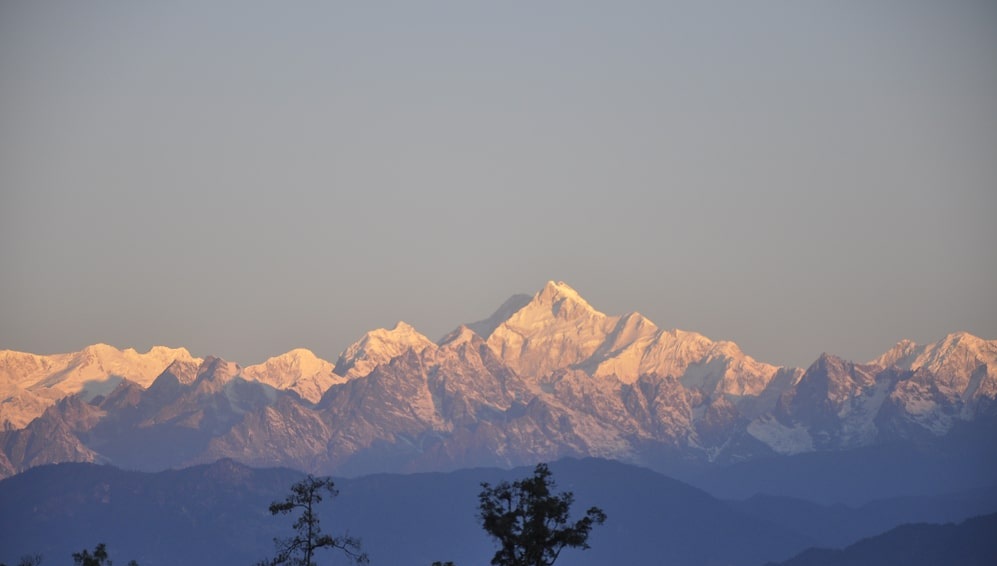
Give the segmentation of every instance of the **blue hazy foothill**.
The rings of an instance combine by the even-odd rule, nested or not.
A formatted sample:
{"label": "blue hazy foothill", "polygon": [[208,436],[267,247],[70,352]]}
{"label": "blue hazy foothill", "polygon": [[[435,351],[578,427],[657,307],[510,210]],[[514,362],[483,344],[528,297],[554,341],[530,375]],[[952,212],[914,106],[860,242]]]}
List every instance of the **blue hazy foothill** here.
{"label": "blue hazy foothill", "polygon": [[[71,553],[101,540],[117,555],[133,557],[144,566],[175,564],[231,566],[253,563],[271,551],[271,537],[287,533],[288,521],[271,517],[266,507],[304,474],[288,469],[253,469],[228,459],[213,464],[156,473],[131,472],[93,464],[61,464],[38,467],[0,482],[0,561],[14,561],[23,554],[43,553],[49,563],[57,563]],[[599,459],[568,459],[551,464],[557,489],[575,492],[576,511],[597,504],[609,515],[606,525],[592,532],[590,551],[566,551],[563,562],[582,566],[614,563],[752,566],[789,559],[811,547],[846,545],[901,523],[956,521],[997,508],[997,492],[994,488],[942,497],[915,497],[874,502],[863,507],[825,506],[794,499],[759,496],[744,501],[726,501],[647,469]],[[335,480],[340,496],[322,503],[320,511],[324,530],[361,537],[373,564],[429,564],[436,560],[452,560],[459,565],[485,563],[494,549],[475,518],[479,485],[528,476],[528,467],[509,470],[482,468],[449,473],[383,474]],[[328,564],[338,564],[339,557],[328,555]]]}

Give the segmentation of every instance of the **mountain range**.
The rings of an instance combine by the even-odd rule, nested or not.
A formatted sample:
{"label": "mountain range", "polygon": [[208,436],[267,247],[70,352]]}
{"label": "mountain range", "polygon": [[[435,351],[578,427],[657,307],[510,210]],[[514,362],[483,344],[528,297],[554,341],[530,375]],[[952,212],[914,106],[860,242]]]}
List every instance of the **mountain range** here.
{"label": "mountain range", "polygon": [[959,332],[922,346],[904,340],[874,360],[859,364],[825,353],[806,369],[782,367],[754,360],[732,342],[714,341],[694,332],[661,329],[637,312],[613,317],[595,309],[567,284],[550,281],[534,296],[514,295],[488,319],[460,326],[437,342],[404,323],[366,333],[331,363],[299,349],[247,368],[213,357],[198,359],[184,349],[155,348],[144,354],[97,344],[76,353],[47,356],[5,351],[0,358],[0,478],[43,464],[68,461],[103,462],[148,471],[231,458],[256,466],[286,466],[311,472],[350,475],[389,471],[438,471],[480,466],[508,467],[567,457],[605,457],[707,481],[724,470],[764,468],[770,461],[807,463],[868,450],[906,450],[947,466],[951,446],[966,446],[978,459],[959,462],[982,478],[997,467],[992,447],[997,434],[997,343]]}

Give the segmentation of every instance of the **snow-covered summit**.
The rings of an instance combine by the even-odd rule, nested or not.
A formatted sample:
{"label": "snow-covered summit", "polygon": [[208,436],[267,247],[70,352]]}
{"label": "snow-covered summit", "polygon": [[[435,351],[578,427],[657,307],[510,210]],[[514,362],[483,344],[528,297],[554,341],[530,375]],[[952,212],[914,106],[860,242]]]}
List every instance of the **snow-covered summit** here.
{"label": "snow-covered summit", "polygon": [[201,362],[184,348],[154,347],[143,354],[132,348],[121,350],[100,342],[76,352],[48,355],[40,355],[6,350],[0,352],[0,385],[10,393],[0,397],[0,422],[18,428],[25,425],[58,400],[69,395],[79,394],[86,400],[108,393],[125,378],[146,388],[175,360]]}
{"label": "snow-covered summit", "polygon": [[10,351],[0,352],[0,379],[6,378],[20,386],[31,390],[54,389],[63,394],[84,393],[86,397],[108,392],[122,377],[146,387],[174,360],[195,360],[185,348],[154,347],[144,354],[131,348],[121,350],[105,344],[94,344],[78,352],[45,356]]}
{"label": "snow-covered summit", "polygon": [[496,327],[487,342],[497,357],[524,376],[542,377],[560,369],[577,368],[597,378],[614,378],[625,383],[633,383],[642,375],[681,377],[684,384],[709,394],[759,395],[780,368],[756,360],[746,355],[732,342],[715,342],[695,332],[659,329],[651,320],[636,312],[620,316],[609,316],[595,309],[575,290],[563,282],[549,281],[529,302]]}
{"label": "snow-covered summit", "polygon": [[346,380],[333,372],[333,364],[317,356],[310,350],[303,348],[297,348],[278,356],[272,357],[260,364],[249,366],[242,370],[241,375],[248,380],[261,382],[277,389],[296,391],[302,398],[316,404],[328,388]]}
{"label": "snow-covered summit", "polygon": [[884,368],[893,366],[902,367],[910,364],[920,348],[916,343],[908,339],[904,339],[875,359],[872,360],[868,363],[877,365]]}
{"label": "snow-covered summit", "polygon": [[911,348],[908,354],[893,362],[894,367],[912,372],[911,378],[898,384],[888,397],[891,403],[902,410],[909,420],[936,434],[945,434],[957,420],[971,420],[980,411],[988,411],[997,398],[997,340],[985,340],[965,332],[956,332],[937,342]]}
{"label": "snow-covered summit", "polygon": [[[915,371],[924,369],[934,375],[946,375],[940,384],[947,394],[965,396],[969,388],[974,388],[973,394],[980,381],[993,381],[997,380],[997,340],[985,340],[966,332],[956,332],[948,335],[939,341],[923,345],[918,345],[908,340],[902,341],[871,363],[884,367],[896,367],[903,370]],[[984,374],[989,379],[983,380]]]}
{"label": "snow-covered summit", "polygon": [[332,373],[332,363],[318,357],[310,350],[303,348],[297,348],[280,355],[269,358],[261,364],[251,365],[243,369],[242,375],[250,379],[271,382],[276,386],[289,383],[294,378],[324,372]]}
{"label": "snow-covered summit", "polygon": [[618,317],[610,317],[594,309],[573,289],[562,282],[550,281],[525,305],[497,327],[488,339],[487,344],[501,360],[522,375],[539,377],[588,359],[604,342],[615,326]]}
{"label": "snow-covered summit", "polygon": [[445,336],[440,340],[439,345],[441,349],[446,348],[455,348],[467,344],[480,343],[484,344],[484,340],[467,325],[462,324],[456,329]]}
{"label": "snow-covered summit", "polygon": [[591,311],[595,311],[587,301],[585,301],[577,291],[562,281],[548,281],[545,285],[542,290],[537,293],[536,299],[540,304],[551,305],[552,308],[560,310],[562,305],[566,303],[571,307],[576,307]]}
{"label": "snow-covered summit", "polygon": [[399,321],[392,329],[381,328],[368,332],[359,340],[348,347],[340,356],[333,371],[348,380],[367,375],[377,366],[388,362],[407,351],[419,353],[428,348],[436,348],[435,344],[428,338],[403,321]]}

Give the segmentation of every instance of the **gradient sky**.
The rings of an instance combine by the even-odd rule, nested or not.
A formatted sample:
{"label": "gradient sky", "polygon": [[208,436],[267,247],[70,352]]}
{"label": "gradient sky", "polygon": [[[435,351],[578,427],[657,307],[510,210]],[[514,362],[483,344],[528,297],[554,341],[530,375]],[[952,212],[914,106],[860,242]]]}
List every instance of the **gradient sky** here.
{"label": "gradient sky", "polygon": [[538,291],[548,279],[564,280],[604,313],[642,312],[661,327],[698,331],[714,339],[733,339],[749,354],[767,362],[808,366],[822,351],[867,361],[903,338],[930,342],[958,329],[997,339],[997,3],[920,1],[790,2],[542,2],[353,3],[297,2],[3,2],[0,15],[0,348],[46,353],[73,351],[98,341],[142,350],[159,343],[249,364],[300,346],[331,360],[367,330],[405,320],[435,340],[461,322],[483,319],[511,294]]}

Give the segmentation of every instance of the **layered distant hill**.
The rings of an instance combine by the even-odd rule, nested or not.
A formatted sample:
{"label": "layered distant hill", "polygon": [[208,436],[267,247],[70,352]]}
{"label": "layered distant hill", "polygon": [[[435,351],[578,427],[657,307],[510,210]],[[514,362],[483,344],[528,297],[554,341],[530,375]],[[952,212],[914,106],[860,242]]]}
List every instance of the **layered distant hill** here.
{"label": "layered distant hill", "polygon": [[997,557],[997,513],[969,519],[957,525],[915,524],[902,525],[883,534],[860,541],[843,549],[810,549],[790,560],[769,566],[878,566],[886,564],[902,564],[906,566],[934,566],[942,564],[957,564],[961,566],[991,566]]}
{"label": "layered distant hill", "polygon": [[[272,518],[266,509],[271,501],[281,499],[302,474],[284,469],[251,469],[226,459],[213,464],[154,474],[124,471],[108,466],[77,464],[39,467],[0,483],[0,560],[13,561],[23,554],[42,553],[45,563],[67,561],[71,552],[104,540],[113,556],[135,558],[142,566],[173,565],[249,565],[272,554],[272,537],[290,533],[288,518]],[[613,563],[757,566],[768,560],[783,560],[810,546],[815,541],[786,528],[743,514],[704,492],[651,471],[613,462],[593,460],[569,460],[551,464],[558,491],[571,490],[576,496],[575,515],[592,504],[602,507],[610,518],[605,526],[593,530],[590,551],[565,550],[563,560],[581,566]],[[336,480],[339,496],[318,506],[324,532],[360,536],[373,564],[428,565],[437,560],[451,560],[458,564],[485,564],[496,550],[475,517],[481,481],[495,483],[529,476],[529,468],[511,470],[477,469],[441,474],[372,475],[350,480]],[[345,564],[332,552],[321,554],[322,563]]]}
{"label": "layered distant hill", "polygon": [[[45,563],[67,562],[71,553],[105,541],[112,557],[134,559],[144,566],[172,564],[227,566],[251,564],[272,553],[272,537],[289,535],[291,517],[274,518],[266,511],[270,502],[284,498],[291,484],[304,475],[288,469],[252,469],[227,459],[207,465],[156,473],[128,472],[109,466],[73,463],[38,467],[0,482],[0,562],[15,563],[21,555],[41,553]],[[997,490],[970,492],[938,498],[909,498],[879,501],[861,508],[827,507],[793,499],[764,497],[738,502],[721,501],[700,490],[645,469],[602,459],[564,460],[550,464],[558,489],[575,493],[574,517],[589,505],[599,505],[609,516],[606,524],[593,530],[590,551],[566,550],[562,560],[577,565],[634,564],[726,565],[759,566],[767,561],[784,560],[812,546],[840,546],[879,534],[901,523],[958,521],[997,509]],[[480,482],[509,481],[529,476],[530,468],[511,469],[478,468],[447,473],[407,474],[376,474],[354,479],[336,479],[339,497],[324,500],[317,510],[325,532],[360,536],[373,564],[429,564],[437,560],[451,560],[458,564],[485,564],[495,549],[475,518]],[[986,531],[962,538],[962,547],[948,551],[951,557],[965,557],[969,548],[978,548],[995,539]],[[335,553],[323,553],[320,563],[345,564]],[[909,563],[881,559],[878,564]],[[931,564],[954,563],[936,558]],[[830,551],[809,551],[818,557]]]}
{"label": "layered distant hill", "polygon": [[980,473],[994,461],[991,439],[997,438],[997,343],[958,332],[926,346],[904,341],[869,363],[857,364],[825,353],[807,369],[779,367],[754,360],[732,342],[716,342],[693,332],[661,329],[637,312],[613,317],[597,311],[565,283],[550,282],[532,297],[514,296],[485,321],[461,326],[436,343],[401,321],[392,329],[373,330],[345,350],[334,365],[300,349],[247,368],[215,358],[195,359],[184,349],[155,348],[145,355],[98,344],[75,354],[44,356],[14,352],[0,352],[0,418],[8,429],[0,435],[0,474],[9,475],[41,464],[68,461],[108,462],[131,468],[153,470],[231,457],[253,465],[283,465],[307,471],[353,475],[370,472],[448,470],[474,466],[515,466],[568,456],[595,456],[648,465],[668,472],[771,461],[896,446],[945,460],[947,445],[967,446],[985,458]]}

